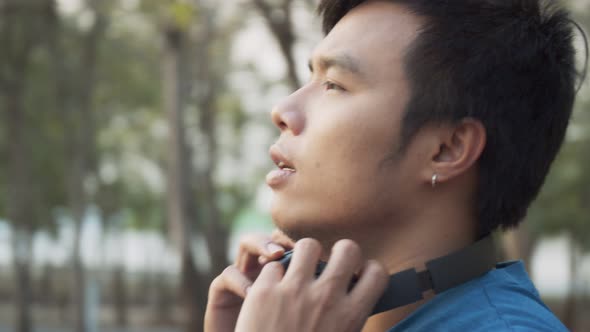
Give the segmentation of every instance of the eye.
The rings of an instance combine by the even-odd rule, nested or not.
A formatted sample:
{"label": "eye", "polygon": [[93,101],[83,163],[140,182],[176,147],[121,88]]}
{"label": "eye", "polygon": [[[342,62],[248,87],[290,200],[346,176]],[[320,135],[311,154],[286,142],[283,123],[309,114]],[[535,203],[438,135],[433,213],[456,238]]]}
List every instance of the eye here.
{"label": "eye", "polygon": [[344,91],[344,88],[343,88],[335,83],[330,81],[327,81],[322,84],[324,86],[325,90],[331,90]]}

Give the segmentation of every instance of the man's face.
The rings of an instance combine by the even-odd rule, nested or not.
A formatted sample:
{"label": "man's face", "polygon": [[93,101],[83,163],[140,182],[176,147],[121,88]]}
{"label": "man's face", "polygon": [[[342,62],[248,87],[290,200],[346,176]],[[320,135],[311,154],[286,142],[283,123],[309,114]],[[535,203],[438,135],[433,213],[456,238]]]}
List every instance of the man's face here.
{"label": "man's face", "polygon": [[273,122],[281,129],[281,137],[271,149],[272,158],[283,167],[268,174],[267,182],[275,193],[272,209],[272,215],[276,225],[288,235],[296,239],[309,236],[328,242],[344,237],[358,239],[360,233],[379,229],[381,225],[405,217],[416,203],[410,200],[418,189],[417,158],[412,158],[412,148],[399,158],[390,159],[398,147],[401,121],[410,93],[403,67],[404,53],[416,36],[420,23],[416,17],[409,14],[400,6],[382,2],[370,2],[357,7],[342,19],[316,49],[311,60],[312,76],[307,84],[277,105],[272,113]]}

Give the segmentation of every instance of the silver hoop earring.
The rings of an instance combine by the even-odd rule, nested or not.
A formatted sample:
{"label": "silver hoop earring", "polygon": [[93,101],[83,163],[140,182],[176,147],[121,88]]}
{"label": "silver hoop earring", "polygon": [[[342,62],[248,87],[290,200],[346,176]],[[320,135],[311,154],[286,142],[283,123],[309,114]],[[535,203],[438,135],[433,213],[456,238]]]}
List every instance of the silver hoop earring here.
{"label": "silver hoop earring", "polygon": [[435,173],[434,173],[431,180],[431,184],[433,188],[435,188],[437,183],[438,177],[439,176]]}

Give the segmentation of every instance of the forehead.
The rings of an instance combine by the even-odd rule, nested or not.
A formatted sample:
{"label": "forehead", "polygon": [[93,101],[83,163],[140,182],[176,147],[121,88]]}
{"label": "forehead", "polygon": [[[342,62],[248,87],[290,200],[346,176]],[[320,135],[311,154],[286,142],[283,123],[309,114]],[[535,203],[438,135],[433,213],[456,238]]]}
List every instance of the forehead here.
{"label": "forehead", "polygon": [[402,65],[405,52],[417,35],[422,21],[416,16],[408,12],[405,7],[388,2],[380,1],[369,1],[358,6],[345,15],[318,46],[314,52],[313,59],[319,58],[344,55],[356,60],[362,68],[368,75],[385,74],[384,67],[395,67],[399,70]]}

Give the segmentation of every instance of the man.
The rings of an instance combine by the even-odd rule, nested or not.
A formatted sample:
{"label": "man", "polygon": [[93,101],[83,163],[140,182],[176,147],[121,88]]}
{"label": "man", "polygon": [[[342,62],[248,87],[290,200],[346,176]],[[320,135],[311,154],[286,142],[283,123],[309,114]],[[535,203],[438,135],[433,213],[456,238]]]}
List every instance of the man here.
{"label": "man", "polygon": [[[279,169],[268,174],[267,182],[275,193],[271,214],[279,230],[272,237],[254,236],[243,240],[236,263],[224,271],[211,285],[205,325],[206,331],[472,331],[566,331],[564,327],[540,299],[521,262],[502,264],[480,277],[437,295],[430,293],[421,301],[367,318],[385,286],[387,276],[411,267],[423,271],[425,262],[463,248],[497,229],[516,226],[537,194],[563,140],[574,100],[576,78],[571,19],[554,1],[522,0],[415,0],[351,1],[323,0],[319,8],[327,36],[315,50],[310,62],[311,80],[273,109],[272,118],[282,135],[269,152]],[[288,238],[295,239],[293,260],[287,272],[275,260],[294,244]],[[314,278],[315,265],[321,257],[329,263],[319,279]],[[359,280],[349,292],[349,282],[355,274]]]}

